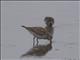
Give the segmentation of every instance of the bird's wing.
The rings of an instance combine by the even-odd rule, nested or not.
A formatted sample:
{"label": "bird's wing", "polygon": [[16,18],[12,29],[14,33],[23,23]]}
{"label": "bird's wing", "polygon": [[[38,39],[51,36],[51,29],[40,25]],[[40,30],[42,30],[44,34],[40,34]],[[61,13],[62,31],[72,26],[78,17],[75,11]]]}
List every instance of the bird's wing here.
{"label": "bird's wing", "polygon": [[31,32],[33,32],[39,35],[43,35],[48,34],[48,31],[45,29],[41,27],[30,27],[29,30],[30,28]]}
{"label": "bird's wing", "polygon": [[35,33],[39,35],[42,35],[49,34],[49,31],[48,33],[47,29],[40,27],[31,27],[21,26],[23,27],[29,31]]}

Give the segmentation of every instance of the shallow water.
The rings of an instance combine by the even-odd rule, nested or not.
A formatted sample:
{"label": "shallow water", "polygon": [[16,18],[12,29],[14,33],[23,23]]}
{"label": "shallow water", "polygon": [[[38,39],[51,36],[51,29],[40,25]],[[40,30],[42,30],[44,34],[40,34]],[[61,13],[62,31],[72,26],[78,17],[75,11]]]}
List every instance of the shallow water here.
{"label": "shallow water", "polygon": [[[33,3],[29,2],[2,2],[1,11],[1,18],[2,16],[1,21],[1,52],[2,60],[27,60],[25,59],[32,60],[38,60],[36,59],[41,60],[39,59],[43,60],[47,60],[51,59],[58,60],[78,60],[78,32],[79,34],[78,30],[78,26],[79,28],[78,23],[79,25],[78,20],[78,3],[76,2],[72,3],[74,2],[50,2],[44,3],[36,2],[38,3],[34,2]],[[54,28],[54,32],[52,42],[53,40],[52,46],[51,44],[52,48],[49,50],[50,49],[46,49],[48,50],[44,56],[32,56],[21,58],[22,55],[29,51],[33,48],[33,36],[27,31],[21,27],[21,25],[32,26],[43,26],[43,27],[45,26],[43,22],[44,22],[43,19],[46,16],[51,16],[53,17],[54,15],[55,23]],[[46,40],[45,41],[42,39],[43,40],[39,40],[39,44],[44,44],[46,45],[50,43]],[[48,11],[50,10],[51,12]]]}

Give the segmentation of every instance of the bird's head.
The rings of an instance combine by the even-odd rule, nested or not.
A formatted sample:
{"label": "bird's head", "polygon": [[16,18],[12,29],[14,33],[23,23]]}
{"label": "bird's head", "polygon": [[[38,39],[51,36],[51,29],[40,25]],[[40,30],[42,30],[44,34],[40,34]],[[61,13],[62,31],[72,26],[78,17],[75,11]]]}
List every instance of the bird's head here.
{"label": "bird's head", "polygon": [[46,25],[50,27],[54,24],[54,18],[50,17],[45,17],[44,22],[45,20]]}

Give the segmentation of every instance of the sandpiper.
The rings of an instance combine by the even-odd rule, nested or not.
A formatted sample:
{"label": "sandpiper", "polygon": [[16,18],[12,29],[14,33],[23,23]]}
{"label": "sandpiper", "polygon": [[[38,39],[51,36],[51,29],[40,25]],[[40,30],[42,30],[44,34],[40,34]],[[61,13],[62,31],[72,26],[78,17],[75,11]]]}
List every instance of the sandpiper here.
{"label": "sandpiper", "polygon": [[34,47],[34,42],[36,41],[34,41],[36,37],[37,43],[38,45],[38,39],[46,39],[50,41],[51,44],[52,42],[53,29],[52,25],[54,24],[54,19],[51,17],[45,17],[44,20],[46,25],[43,29],[43,27],[27,27],[23,25],[22,27],[23,27],[27,30],[32,34],[33,34],[34,38],[33,36],[33,45]]}

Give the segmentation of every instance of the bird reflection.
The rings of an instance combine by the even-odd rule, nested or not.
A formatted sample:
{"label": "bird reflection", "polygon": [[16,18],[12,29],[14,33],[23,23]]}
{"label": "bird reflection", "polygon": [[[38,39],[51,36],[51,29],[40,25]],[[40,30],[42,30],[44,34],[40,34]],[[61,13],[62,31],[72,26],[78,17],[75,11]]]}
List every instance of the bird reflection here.
{"label": "bird reflection", "polygon": [[42,56],[46,55],[47,52],[48,54],[48,50],[49,52],[52,48],[52,43],[50,43],[46,45],[37,45],[33,47],[27,52],[20,57],[32,56]]}

